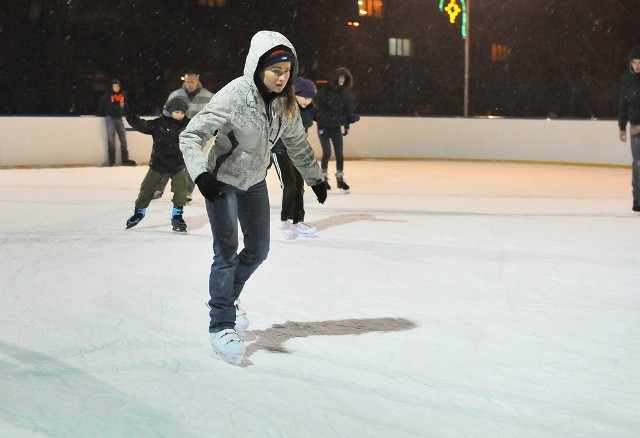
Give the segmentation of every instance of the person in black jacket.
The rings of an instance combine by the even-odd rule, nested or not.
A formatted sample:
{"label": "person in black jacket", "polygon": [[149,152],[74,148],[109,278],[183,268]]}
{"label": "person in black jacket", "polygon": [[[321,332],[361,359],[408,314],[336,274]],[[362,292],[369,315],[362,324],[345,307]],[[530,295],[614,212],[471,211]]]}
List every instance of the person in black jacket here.
{"label": "person in black jacket", "polygon": [[127,109],[126,96],[126,92],[121,89],[121,82],[117,79],[111,80],[111,89],[104,93],[99,102],[98,115],[105,118],[107,130],[108,152],[108,162],[109,166],[114,166],[116,158],[115,138],[116,132],[120,141],[122,166],[136,166],[135,161],[129,159],[125,128],[122,119]]}
{"label": "person in black jacket", "polygon": [[171,179],[171,190],[173,194],[173,206],[171,221],[174,233],[186,233],[187,226],[182,216],[188,193],[186,168],[182,153],[179,147],[179,135],[186,127],[190,120],[185,117],[188,106],[187,102],[180,98],[173,98],[167,102],[166,109],[172,117],[164,116],[151,120],[143,120],[136,114],[128,113],[126,117],[127,121],[136,131],[153,136],[153,145],[149,165],[149,169],[141,184],[139,194],[135,204],[134,214],[126,222],[126,229],[134,227],[142,220],[151,201],[158,183],[165,175],[169,175]]}
{"label": "person in black jacket", "polygon": [[628,70],[623,76],[619,104],[619,116],[618,120],[619,128],[619,139],[623,142],[627,141],[626,130],[627,121],[630,123],[630,129],[632,160],[632,184],[633,204],[632,209],[635,211],[640,211],[640,47],[634,47],[629,54],[629,59]]}
{"label": "person in black jacket", "polygon": [[[314,237],[316,231],[315,227],[304,222],[305,213],[303,196],[304,192],[304,179],[293,163],[282,140],[278,140],[272,150],[272,160],[283,191],[281,211],[282,230],[285,240],[293,239],[300,235],[307,237]],[[299,112],[305,132],[312,126],[314,113],[313,99],[317,92],[316,86],[312,81],[299,76],[294,83],[294,89]]]}
{"label": "person in black jacket", "polygon": [[[349,92],[353,85],[353,78],[349,70],[343,66],[332,72],[328,86],[319,90],[315,103],[316,107],[315,120],[317,121],[319,138],[322,148],[321,167],[327,189],[331,189],[328,179],[328,164],[331,157],[331,143],[333,143],[336,159],[336,171],[337,188],[348,192],[349,188],[343,177],[344,156],[343,151],[343,137],[349,134],[350,124],[359,120],[359,115],[351,113]],[[344,127],[342,133],[340,127]]]}

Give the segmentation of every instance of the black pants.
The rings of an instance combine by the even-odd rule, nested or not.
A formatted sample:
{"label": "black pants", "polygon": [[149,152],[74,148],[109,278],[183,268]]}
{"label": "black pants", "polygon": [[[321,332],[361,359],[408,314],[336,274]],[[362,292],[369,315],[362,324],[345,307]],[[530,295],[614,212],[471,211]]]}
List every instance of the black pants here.
{"label": "black pants", "polygon": [[333,143],[336,159],[336,171],[343,171],[344,158],[343,149],[343,137],[340,127],[324,127],[318,126],[318,133],[320,142],[322,149],[321,169],[326,172],[328,168],[328,164],[331,157],[331,143]]}
{"label": "black pants", "polygon": [[304,180],[300,173],[295,167],[287,153],[272,153],[272,161],[276,170],[283,191],[281,215],[281,221],[285,221],[291,219],[293,223],[298,223],[304,221],[305,214],[303,197],[304,191]]}

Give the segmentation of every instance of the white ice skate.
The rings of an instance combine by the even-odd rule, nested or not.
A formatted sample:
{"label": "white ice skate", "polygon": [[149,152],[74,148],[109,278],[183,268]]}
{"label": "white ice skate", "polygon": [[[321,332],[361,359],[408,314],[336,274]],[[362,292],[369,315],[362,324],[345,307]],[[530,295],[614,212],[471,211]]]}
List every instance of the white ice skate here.
{"label": "white ice skate", "polygon": [[[236,311],[235,329],[239,335],[243,336],[248,328],[250,323],[248,318],[246,315],[246,311],[240,308],[240,300],[235,300],[234,304]],[[211,311],[211,307],[207,301],[205,304]]]}
{"label": "white ice skate", "polygon": [[235,329],[239,335],[243,336],[246,332],[248,328],[250,323],[246,315],[246,311],[240,308],[240,300],[235,300],[234,305],[236,308],[236,312]]}
{"label": "white ice skate", "polygon": [[282,230],[283,236],[285,240],[291,240],[297,238],[298,234],[298,231],[295,224],[293,224],[291,220],[285,220],[287,221],[282,221]]}
{"label": "white ice skate", "polygon": [[243,341],[236,331],[233,329],[225,329],[215,333],[210,333],[210,340],[213,350],[212,357],[216,358],[237,366],[241,365],[246,349]]}
{"label": "white ice skate", "polygon": [[300,223],[295,224],[296,230],[298,235],[306,237],[315,237],[316,229],[315,227],[310,225],[303,222],[298,222]]}

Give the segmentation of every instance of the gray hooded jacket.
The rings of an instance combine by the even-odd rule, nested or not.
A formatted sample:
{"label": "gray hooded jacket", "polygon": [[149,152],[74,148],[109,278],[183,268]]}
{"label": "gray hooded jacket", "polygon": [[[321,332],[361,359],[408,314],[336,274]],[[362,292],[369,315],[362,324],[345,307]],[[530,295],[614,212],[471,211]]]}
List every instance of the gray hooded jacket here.
{"label": "gray hooded jacket", "polygon": [[[210,171],[217,180],[242,190],[246,190],[264,179],[270,162],[270,151],[279,138],[285,144],[288,154],[309,186],[322,183],[322,174],[298,113],[293,117],[284,116],[285,96],[275,96],[267,108],[254,81],[254,77],[260,57],[269,50],[279,45],[287,46],[295,54],[295,49],[286,37],[276,32],[260,31],[252,39],[244,69],[244,75],[228,83],[211,100],[190,122],[180,136],[180,146],[188,172],[194,181],[202,173]],[[202,153],[207,141],[216,135],[213,145],[207,156]],[[298,64],[294,61],[290,81],[294,81]]]}

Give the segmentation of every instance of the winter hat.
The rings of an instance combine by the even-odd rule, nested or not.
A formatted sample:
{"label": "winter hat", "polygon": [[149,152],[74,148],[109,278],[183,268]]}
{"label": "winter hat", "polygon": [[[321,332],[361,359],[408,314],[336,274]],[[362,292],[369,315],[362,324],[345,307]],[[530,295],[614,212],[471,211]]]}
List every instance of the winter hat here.
{"label": "winter hat", "polygon": [[629,59],[630,61],[634,59],[640,59],[640,47],[636,46],[637,47],[632,48],[631,52],[630,50]]}
{"label": "winter hat", "polygon": [[121,82],[117,79],[112,79],[111,81],[111,85],[116,85],[114,84],[121,85]]}
{"label": "winter hat", "polygon": [[295,80],[294,85],[295,94],[305,98],[312,98],[316,96],[317,90],[315,84],[310,80],[304,78],[300,76]]}
{"label": "winter hat", "polygon": [[277,63],[282,62],[289,62],[293,63],[295,58],[292,52],[280,46],[270,50],[270,51],[265,54],[262,63],[260,64],[261,68],[265,68]]}
{"label": "winter hat", "polygon": [[175,97],[168,101],[166,105],[166,108],[169,113],[171,113],[175,111],[181,111],[185,113],[187,112],[188,108],[189,108],[187,103],[184,99],[177,97]]}

